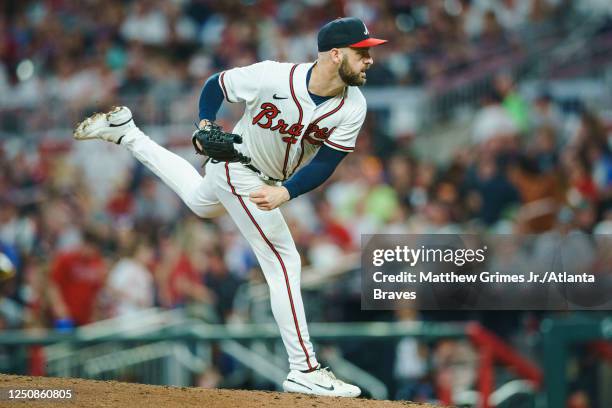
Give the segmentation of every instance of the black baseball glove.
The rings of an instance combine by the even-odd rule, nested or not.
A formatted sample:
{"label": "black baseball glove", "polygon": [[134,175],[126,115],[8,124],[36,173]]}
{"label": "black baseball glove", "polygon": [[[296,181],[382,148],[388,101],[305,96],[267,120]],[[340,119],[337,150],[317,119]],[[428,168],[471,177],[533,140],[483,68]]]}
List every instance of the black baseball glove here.
{"label": "black baseball glove", "polygon": [[224,132],[220,126],[211,122],[202,128],[195,131],[192,136],[192,142],[197,153],[208,157],[214,162],[219,162],[223,161],[230,162],[240,162],[246,164],[250,163],[250,159],[239,152],[235,149],[234,144],[238,144],[242,143],[242,137],[235,134]]}

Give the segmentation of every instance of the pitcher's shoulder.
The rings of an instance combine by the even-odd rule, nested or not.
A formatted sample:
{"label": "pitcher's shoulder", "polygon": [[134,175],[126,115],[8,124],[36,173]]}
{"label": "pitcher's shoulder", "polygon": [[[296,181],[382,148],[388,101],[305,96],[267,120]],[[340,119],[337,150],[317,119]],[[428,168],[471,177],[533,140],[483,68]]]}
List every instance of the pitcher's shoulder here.
{"label": "pitcher's shoulder", "polygon": [[363,94],[359,88],[355,86],[348,86],[347,101],[355,110],[367,110],[367,103],[365,98]]}
{"label": "pitcher's shoulder", "polygon": [[271,69],[281,70],[285,70],[289,71],[296,63],[287,62],[283,62],[272,60],[265,60],[258,63],[265,67]]}

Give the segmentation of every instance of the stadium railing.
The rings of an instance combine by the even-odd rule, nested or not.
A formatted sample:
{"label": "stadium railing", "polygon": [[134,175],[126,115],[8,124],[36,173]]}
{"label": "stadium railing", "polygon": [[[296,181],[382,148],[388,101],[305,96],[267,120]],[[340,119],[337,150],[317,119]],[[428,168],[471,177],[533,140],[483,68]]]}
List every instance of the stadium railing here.
{"label": "stadium railing", "polygon": [[545,319],[541,325],[543,352],[543,365],[546,375],[544,379],[546,392],[546,400],[549,407],[560,407],[565,406],[568,394],[567,374],[567,367],[571,346],[582,343],[591,343],[595,348],[608,362],[612,361],[612,317],[597,319],[582,315],[575,315],[566,319]]}
{"label": "stadium railing", "polygon": [[[102,322],[97,328],[83,327],[70,334],[53,332],[7,331],[0,333],[0,345],[22,348],[44,345],[49,345],[51,352],[47,352],[50,364],[61,360],[56,354],[70,355],[70,350],[88,350],[88,357],[77,363],[88,368],[82,373],[100,374],[132,364],[140,364],[150,360],[172,358],[179,361],[178,365],[189,366],[184,361],[192,361],[195,354],[199,359],[190,371],[196,372],[207,364],[205,356],[194,353],[192,348],[199,343],[220,342],[224,351],[277,385],[284,379],[285,369],[275,364],[275,359],[243,343],[251,345],[257,341],[278,341],[279,335],[275,324],[212,325],[185,319],[174,319],[171,331],[162,326],[154,330],[156,320],[151,317],[151,323],[128,330],[119,326],[114,334],[109,331],[107,322]],[[376,322],[372,323],[311,323],[310,328],[311,336],[319,341],[366,340],[386,340],[410,337],[426,343],[433,343],[445,339],[470,339],[479,352],[479,368],[478,393],[481,407],[493,406],[492,401],[499,403],[503,396],[539,387],[542,376],[537,367],[521,357],[501,340],[477,324],[410,322]],[[363,372],[332,354],[331,358],[341,371],[351,372],[353,380],[378,399],[387,397],[384,385],[367,373]],[[496,361],[500,362],[526,381],[505,386],[504,392],[493,390],[494,380],[493,374]],[[120,346],[113,352],[95,355],[96,348],[109,343]],[[440,401],[445,404],[452,404],[456,398],[449,390],[441,393]],[[151,370],[170,370],[167,364],[144,366]],[[168,321],[167,316],[157,321]],[[180,361],[181,352],[184,358]],[[182,343],[183,347],[175,346]]]}
{"label": "stadium railing", "polygon": [[[460,339],[469,338],[479,352],[479,373],[476,392],[472,399],[477,398],[481,407],[497,406],[514,394],[538,391],[539,407],[553,407],[564,406],[568,393],[568,381],[565,369],[573,344],[590,343],[601,356],[609,361],[612,355],[612,317],[598,319],[580,315],[561,319],[545,319],[541,326],[541,342],[544,355],[542,361],[543,372],[533,363],[523,358],[500,339],[475,323],[465,324],[410,322],[344,323],[311,323],[311,336],[319,341],[396,339],[410,337],[429,343],[445,339]],[[241,361],[256,367],[267,360],[266,355],[243,344],[243,342],[264,341],[278,341],[278,330],[274,324],[211,325],[184,320],[181,324],[173,324],[174,329],[146,331],[141,327],[131,331],[118,328],[116,332],[108,329],[108,322],[102,322],[97,329],[103,335],[95,335],[95,330],[85,327],[69,334],[46,331],[4,331],[0,333],[0,346],[12,348],[11,358],[24,360],[19,364],[27,366],[36,346],[47,345],[56,349],[48,355],[66,353],[66,347],[84,348],[102,345],[106,343],[119,344],[123,348],[140,347],[139,352],[132,357],[130,353],[120,355],[125,361],[142,359],[143,353],[155,354],[155,350],[167,349],[169,344],[184,343],[187,347],[179,350],[175,346],[173,358],[183,353],[183,364],[189,360],[193,366],[193,352],[189,345],[200,343],[221,342],[224,346],[224,351]],[[507,368],[518,378],[493,391],[496,362]],[[88,363],[93,372],[101,372],[120,361],[116,355],[109,361],[92,355]],[[285,370],[272,358],[269,367],[264,364],[261,372],[275,373],[266,377],[276,383],[284,378]],[[365,375],[355,381],[376,396],[384,395],[384,390],[375,388],[380,384]],[[441,399],[441,403],[450,404],[459,398],[448,391]],[[194,366],[193,371],[200,369],[206,364],[205,359],[201,359],[198,367]],[[29,348],[30,353],[18,352]],[[169,370],[167,365],[159,370]],[[159,346],[148,346],[155,343]]]}

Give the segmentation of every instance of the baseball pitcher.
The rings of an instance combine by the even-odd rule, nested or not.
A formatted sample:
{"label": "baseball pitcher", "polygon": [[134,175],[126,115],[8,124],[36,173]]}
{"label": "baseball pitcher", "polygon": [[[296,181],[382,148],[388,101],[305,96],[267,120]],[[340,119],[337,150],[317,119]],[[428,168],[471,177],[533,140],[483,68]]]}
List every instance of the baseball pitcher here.
{"label": "baseball pitcher", "polygon": [[[154,142],[135,125],[128,107],[117,107],[106,113],[93,115],[79,124],[73,134],[76,140],[100,139],[122,145],[174,190],[193,212],[204,219],[228,212],[254,250],[270,289],[271,307],[289,357],[290,371],[283,385],[285,391],[332,396],[357,397],[361,389],[337,379],[331,371],[318,363],[309,334],[300,291],[301,261],[289,229],[278,207],[284,203],[321,185],[333,172],[346,155],[353,150],[366,113],[366,102],[358,87],[366,83],[366,72],[373,62],[369,49],[387,41],[371,37],[364,23],[356,18],[341,18],[327,23],[318,33],[318,57],[315,62],[298,64],[265,61],[215,74],[206,81],[199,102],[199,128],[194,134],[192,140],[197,153],[208,156],[204,178],[185,160]],[[230,134],[215,124],[216,115],[224,99],[227,103],[245,103],[244,114]]]}

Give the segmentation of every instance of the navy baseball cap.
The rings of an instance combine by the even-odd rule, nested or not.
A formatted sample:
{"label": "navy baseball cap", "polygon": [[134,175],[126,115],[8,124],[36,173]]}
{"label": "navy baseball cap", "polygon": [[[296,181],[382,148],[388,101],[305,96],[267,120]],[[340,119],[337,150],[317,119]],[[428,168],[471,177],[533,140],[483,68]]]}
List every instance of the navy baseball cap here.
{"label": "navy baseball cap", "polygon": [[344,18],[339,18],[328,23],[319,30],[318,37],[318,48],[319,52],[323,52],[328,51],[334,48],[351,47],[355,48],[376,46],[387,42],[387,40],[379,39],[370,37],[369,32],[365,24],[360,19],[353,17],[346,17]]}

